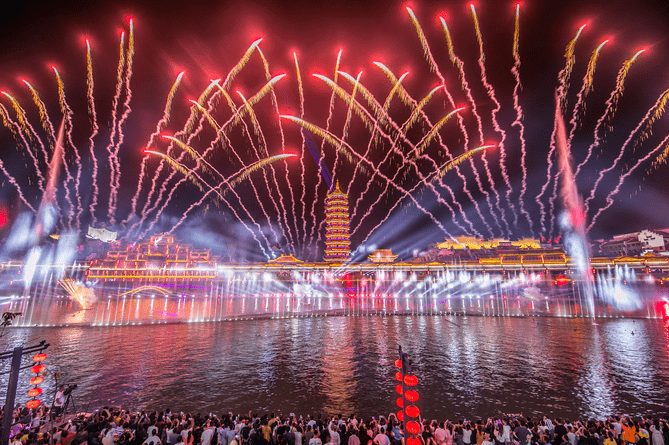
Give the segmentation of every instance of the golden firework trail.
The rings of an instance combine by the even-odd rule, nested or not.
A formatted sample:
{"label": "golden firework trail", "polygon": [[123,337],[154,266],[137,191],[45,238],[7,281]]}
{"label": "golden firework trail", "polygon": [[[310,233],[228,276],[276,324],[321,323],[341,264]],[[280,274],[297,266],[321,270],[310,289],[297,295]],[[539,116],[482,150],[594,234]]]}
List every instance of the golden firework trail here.
{"label": "golden firework trail", "polygon": [[201,192],[204,192],[204,185],[194,177],[195,169],[190,169],[185,166],[170,156],[164,154],[157,151],[149,150],[145,150],[145,153],[149,153],[158,156],[162,159],[169,163],[174,169],[185,176],[185,179],[189,180],[195,185],[196,185]]}
{"label": "golden firework trail", "polygon": [[14,125],[13,126],[13,122],[10,118],[7,110],[1,103],[0,105],[0,116],[2,117],[3,125],[8,129],[9,129],[12,134],[15,138],[18,137],[17,131]]}
{"label": "golden firework trail", "polygon": [[[624,62],[618,73],[616,80],[616,86],[606,103],[606,107],[604,113],[597,121],[594,131],[594,139],[592,143],[588,148],[587,154],[584,160],[578,164],[573,177],[576,179],[581,169],[589,160],[592,156],[595,148],[599,147],[600,142],[606,133],[606,129],[611,130],[610,123],[617,110],[618,104],[622,96],[624,89],[624,84],[627,76],[632,65],[636,59],[644,50],[641,50],[628,60]],[[600,134],[601,129],[605,130]]]}
{"label": "golden firework trail", "polygon": [[[306,198],[306,190],[305,177],[306,169],[304,159],[305,159],[306,145],[306,139],[305,134],[301,131],[300,133],[302,142],[301,146],[300,163],[301,169],[300,171],[301,187],[300,203],[302,208],[302,230],[304,239],[303,244],[308,243],[307,235]],[[293,52],[293,54],[295,69],[298,86],[298,91],[300,103],[300,118],[304,119],[305,108],[304,105],[304,91],[301,73],[296,52]],[[296,229],[296,234],[298,233]]]}
{"label": "golden firework trail", "polygon": [[605,40],[594,50],[589,61],[585,78],[586,80],[584,89],[583,93],[586,97],[592,90],[594,79],[594,74],[598,57],[601,50],[604,46],[610,40]]}
{"label": "golden firework trail", "polygon": [[130,103],[132,98],[132,91],[130,87],[130,83],[133,73],[132,69],[134,53],[134,29],[132,18],[129,23],[129,36],[127,53],[126,58],[126,65],[124,82],[126,94],[125,100],[123,104],[123,113],[118,121],[118,136],[117,141],[113,149],[113,159],[116,170],[113,181],[110,193],[110,202],[108,208],[108,218],[113,226],[116,222],[116,208],[118,196],[118,190],[120,185],[121,169],[120,162],[118,155],[120,148],[124,141],[123,125],[131,113]]}
{"label": "golden firework trail", "polygon": [[586,25],[584,24],[579,29],[576,34],[568,44],[566,48],[564,57],[566,61],[565,68],[558,74],[559,80],[558,95],[561,108],[564,114],[566,103],[566,98],[569,87],[570,78],[575,62],[575,56],[574,51],[577,41]]}
{"label": "golden firework trail", "polygon": [[[445,116],[436,123],[416,146],[416,153],[414,159],[420,156],[425,148],[428,146],[435,137],[437,133],[445,123],[449,121],[452,116],[460,111],[464,110],[465,107],[461,107],[457,109],[452,111]],[[459,162],[453,165],[454,166],[459,165]],[[461,156],[457,158],[458,160]]]}
{"label": "golden firework trail", "polygon": [[245,66],[248,62],[262,40],[263,39],[258,39],[251,44],[242,57],[235,66],[228,74],[222,86],[226,91],[229,90],[230,86],[232,82],[236,76]]}
{"label": "golden firework trail", "polygon": [[[45,190],[44,187],[45,179],[42,174],[38,159],[32,149],[31,144],[26,138],[25,134],[22,132],[19,124],[15,122],[10,118],[6,109],[2,107],[3,124],[9,129],[11,130],[12,134],[20,140],[26,151],[33,162],[38,179],[38,185],[41,193],[44,194]],[[7,92],[1,92],[6,96],[14,103],[14,101],[18,107],[18,103]],[[45,159],[45,162],[48,163],[46,151],[38,137]],[[26,122],[29,127],[30,124]]]}
{"label": "golden firework trail", "polygon": [[52,147],[55,143],[55,130],[50,120],[44,103],[41,99],[36,89],[27,81],[23,79],[23,81],[28,87],[30,91],[33,101],[36,106],[38,110],[42,127],[47,134],[50,138],[50,143]]}
{"label": "golden firework trail", "polygon": [[360,93],[367,102],[368,106],[373,109],[373,114],[375,119],[379,121],[379,124],[387,124],[385,117],[387,114],[383,108],[373,96],[369,90],[359,81],[359,76],[357,79],[345,72],[339,70],[338,74],[345,78],[354,88],[355,91]]}
{"label": "golden firework trail", "polygon": [[[506,133],[499,124],[497,116],[501,108],[501,103],[497,100],[494,88],[488,81],[485,63],[485,57],[483,45],[483,39],[474,5],[470,4],[471,11],[475,28],[479,50],[478,64],[480,69],[481,76],[481,80],[488,96],[495,106],[491,113],[491,119],[495,132],[499,134],[501,138],[499,145],[499,161],[500,169],[506,188],[506,198],[508,207],[511,209],[514,216],[514,220],[517,224],[517,214],[515,207],[510,198],[510,193],[512,188],[506,165],[506,152],[505,147]],[[484,151],[482,158],[487,177],[491,188],[495,196],[495,204],[498,211],[501,215],[501,220],[506,230],[507,236],[510,236],[511,231],[505,215],[505,210],[501,205],[500,200],[500,196],[487,160],[487,158]]]}
{"label": "golden firework trail", "polygon": [[647,155],[640,159],[625,173],[619,177],[619,180],[616,186],[606,197],[606,206],[600,208],[596,214],[594,215],[590,224],[586,230],[589,231],[594,225],[598,216],[613,205],[614,202],[613,197],[619,192],[622,185],[626,178],[630,176],[642,163],[656,154],[664,146],[662,154],[666,155],[667,151],[669,151],[669,136],[667,136],[656,148],[650,151]]}
{"label": "golden firework trail", "polygon": [[[274,162],[291,157],[298,156],[294,154],[281,154],[274,156],[259,160],[252,164],[243,168],[229,178],[222,181],[218,186],[214,187],[208,186],[209,190],[203,195],[201,199],[190,206],[183,215],[181,219],[176,223],[168,233],[172,233],[176,228],[184,222],[188,214],[194,209],[202,204],[208,197],[212,193],[218,194],[242,224],[251,232],[261,248],[266,255],[265,250],[253,231],[251,230],[224,197],[227,191],[231,190],[242,181],[250,176],[250,174],[259,169]],[[256,222],[255,224],[262,234],[262,229]],[[224,190],[221,189],[226,186],[228,187]]]}
{"label": "golden firework trail", "polygon": [[646,49],[642,49],[634,54],[631,58],[624,62],[622,67],[616,80],[616,86],[612,100],[612,107],[610,108],[610,112],[607,117],[606,124],[608,125],[613,118],[617,109],[618,103],[624,92],[624,83],[627,76],[631,67],[636,60]]}
{"label": "golden firework trail", "polygon": [[[521,146],[521,160],[520,160],[522,176],[520,193],[518,198],[519,202],[520,213],[525,216],[529,229],[534,237],[534,229],[531,217],[526,208],[524,197],[527,191],[527,178],[528,174],[526,162],[527,152],[525,136],[525,127],[523,123],[523,111],[520,103],[519,94],[522,87],[520,76],[520,65],[521,65],[519,48],[520,30],[520,4],[516,4],[516,10],[514,26],[514,39],[512,52],[514,61],[514,64],[511,70],[515,80],[515,84],[513,94],[514,109],[516,112],[516,117],[511,127],[518,126],[519,132],[519,138]],[[513,225],[518,225],[516,220]]]}
{"label": "golden firework trail", "polygon": [[[163,135],[162,137],[171,141],[177,144],[181,148],[188,153],[188,154],[196,163],[195,169],[201,167],[203,171],[207,172],[211,172],[210,168],[214,168],[205,160],[191,147],[187,144],[176,138],[171,136]],[[204,164],[204,166],[201,165]]]}
{"label": "golden firework trail", "polygon": [[[348,144],[333,135],[329,132],[321,128],[303,120],[292,116],[281,115],[280,117],[290,120],[310,131],[322,137],[335,148],[341,147],[345,147],[345,150],[341,150],[344,155],[352,162],[354,157],[363,162],[377,175],[382,178],[385,182],[411,200],[417,208],[430,218],[443,232],[449,236],[451,235],[439,220],[430,212],[423,207],[410,192],[398,185],[390,178],[379,170],[373,163],[363,156],[354,151]],[[422,178],[422,182],[425,182],[425,178]]]}
{"label": "golden firework trail", "polygon": [[[184,72],[179,73],[168,94],[162,118],[157,124],[154,132],[150,135],[149,140],[145,148],[148,149],[156,143],[156,139],[166,126],[170,119],[170,115],[174,97],[183,77]],[[147,164],[150,154],[146,154],[141,161],[140,171],[137,188],[131,202],[131,211],[122,223],[124,225],[128,223],[136,213],[138,200],[141,192],[146,170]]]}
{"label": "golden firework trail", "polygon": [[[594,197],[597,189],[605,174],[613,170],[622,158],[627,147],[637,133],[640,131],[640,137],[636,140],[645,138],[649,133],[652,126],[664,113],[666,105],[669,100],[669,89],[666,89],[660,96],[654,105],[648,111],[644,117],[630,134],[621,147],[619,154],[615,159],[611,167],[599,171],[599,175],[592,188],[590,195],[585,201],[584,205],[586,215],[589,209],[589,203]],[[600,210],[597,215],[602,212]]]}
{"label": "golden firework trail", "polygon": [[358,115],[367,128],[367,129],[371,131],[374,125],[372,116],[347,92],[333,81],[322,75],[318,74],[313,74],[313,76],[321,80],[329,86],[332,90],[335,93],[350,107],[352,107],[353,111]]}
{"label": "golden firework trail", "polygon": [[94,150],[94,138],[98,133],[99,129],[98,125],[94,99],[94,83],[90,42],[86,39],[87,54],[86,52],[87,68],[87,93],[88,111],[90,116],[92,127],[92,131],[89,137],[89,150],[92,160],[92,184],[93,192],[89,209],[92,219],[92,225],[96,227],[97,221],[95,211],[98,201],[99,189],[97,181],[98,171],[98,164],[97,157]]}
{"label": "golden firework trail", "polygon": [[280,118],[291,120],[309,131],[321,137],[337,150],[342,151],[342,153],[352,164],[354,161],[352,153],[355,153],[351,147],[345,142],[337,138],[328,131],[323,129],[304,120],[293,116],[285,115],[281,115]]}
{"label": "golden firework trail", "polygon": [[395,79],[391,90],[383,106],[384,112],[388,114],[392,99],[396,96],[398,96],[398,92],[400,91],[401,84],[406,76],[409,74],[406,72],[400,76],[400,78]]}
{"label": "golden firework trail", "polygon": [[[314,196],[318,197],[321,184],[325,180],[328,190],[331,186],[331,180],[324,177],[323,170],[325,168],[325,149],[326,139],[322,139],[319,157],[317,161],[319,172],[314,190]],[[328,117],[326,121],[325,130],[329,131],[331,126],[334,112],[336,93],[333,91],[331,95],[328,110]],[[313,224],[309,237],[309,241],[306,245],[309,250],[316,240],[314,235],[322,229],[317,224]],[[334,70],[333,80],[336,84],[338,80],[342,51],[341,49],[337,55]],[[314,199],[312,202],[311,213],[310,213],[312,221],[316,221],[316,204],[319,199]]]}
{"label": "golden firework trail", "polygon": [[413,109],[415,105],[401,83],[401,79],[402,81],[408,73],[405,73],[402,77],[398,79],[387,66],[380,62],[372,62],[378,67],[379,67],[392,83],[395,90],[396,88],[396,92],[401,101],[407,106]]}
{"label": "golden firework trail", "polygon": [[116,86],[112,104],[112,116],[111,129],[109,138],[109,142],[106,148],[108,155],[108,161],[110,169],[110,204],[110,209],[114,204],[114,188],[116,181],[116,175],[118,171],[117,166],[117,160],[115,157],[115,140],[117,133],[120,129],[118,126],[118,106],[123,86],[123,76],[126,59],[125,50],[125,34],[123,31],[120,36],[119,51],[119,60],[117,65],[116,78]]}
{"label": "golden firework trail", "polygon": [[[254,130],[254,134],[258,137],[262,136],[261,135],[261,131],[257,117],[253,109],[249,103],[240,91],[237,91],[238,96],[241,98],[243,105],[247,112],[251,121]],[[260,144],[265,152],[262,155],[267,156],[266,150],[267,150],[266,144]]]}
{"label": "golden firework trail", "polygon": [[[80,160],[78,152],[71,139],[72,121],[71,119],[72,113],[66,101],[65,97],[64,84],[57,69],[52,66],[56,79],[58,88],[58,95],[60,108],[65,118],[66,130],[68,141],[80,166]],[[68,220],[68,228],[72,228],[72,221],[74,217],[74,205],[70,196],[69,183],[71,182],[75,182],[75,191],[78,190],[78,183],[76,183],[67,166],[67,162],[64,149],[61,151],[63,167],[66,173],[66,180],[64,185],[65,191],[65,197],[69,207]],[[78,193],[79,200],[80,202],[80,197]]]}
{"label": "golden firework trail", "polygon": [[[378,62],[373,63],[380,68],[393,83],[398,86],[398,96],[402,99],[403,103],[407,104],[411,110],[418,108],[418,104],[407,92],[403,85],[397,82],[397,78],[388,67]],[[492,230],[486,220],[483,216],[477,200],[476,201],[467,186],[467,179],[457,167],[456,169],[457,175],[462,180],[464,185],[463,190],[468,197],[473,203],[477,213],[492,236]],[[483,187],[478,173],[473,164],[472,166],[477,183],[489,201],[489,193]],[[460,203],[456,198],[454,201],[458,207],[462,217],[470,226],[475,233],[476,231],[464,212]],[[450,159],[454,159],[448,148],[443,142],[438,131],[436,134],[442,148]],[[428,126],[430,128],[432,124],[424,111],[419,109],[418,112]],[[452,191],[447,184],[442,184],[449,190],[449,194]],[[460,125],[462,117],[458,114],[458,121]]]}
{"label": "golden firework trail", "polygon": [[[362,74],[362,71],[360,71],[354,83],[352,92],[350,96],[351,100],[350,100],[342,133],[341,144],[348,138],[348,134],[352,115],[353,105],[354,103],[357,104],[355,97],[358,90],[358,86],[360,85],[360,78]],[[336,151],[335,159],[333,169],[333,177],[336,177],[336,173],[338,165],[339,156],[338,156],[341,150],[340,146]]]}
{"label": "golden firework trail", "polygon": [[203,105],[206,99],[213,90],[214,88],[219,87],[219,83],[221,79],[212,80],[208,87],[203,91],[196,101],[199,107],[193,106],[191,109],[191,114],[188,120],[184,130],[184,134],[190,134],[192,131],[196,122],[197,112],[198,109],[202,108]]}
{"label": "golden firework trail", "polygon": [[431,179],[434,181],[438,177],[443,177],[445,173],[453,169],[460,164],[465,160],[470,157],[477,153],[490,148],[494,148],[496,145],[487,145],[478,147],[468,151],[449,161],[436,172],[435,173],[435,177]]}
{"label": "golden firework trail", "polygon": [[0,93],[8,98],[17,116],[17,121],[19,126],[30,142],[32,140],[32,135],[28,127],[27,118],[26,120],[25,111],[14,97],[8,93],[4,91]]}

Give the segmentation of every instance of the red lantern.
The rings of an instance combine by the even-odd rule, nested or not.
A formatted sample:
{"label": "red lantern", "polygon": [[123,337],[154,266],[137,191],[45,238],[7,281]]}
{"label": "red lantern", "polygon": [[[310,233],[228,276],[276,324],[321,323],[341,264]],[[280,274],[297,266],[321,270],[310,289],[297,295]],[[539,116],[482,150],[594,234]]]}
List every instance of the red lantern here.
{"label": "red lantern", "polygon": [[407,445],[422,445],[422,443],[420,439],[416,437],[411,437],[406,440]]}
{"label": "red lantern", "polygon": [[36,408],[40,406],[41,402],[39,399],[35,399],[28,401],[26,404],[26,408],[31,409],[32,409]]}
{"label": "red lantern", "polygon": [[33,361],[36,362],[40,362],[44,361],[47,357],[48,356],[44,353],[40,353],[33,356]]}
{"label": "red lantern", "polygon": [[41,365],[36,365],[31,368],[31,372],[35,373],[36,374],[42,373],[46,368],[45,366],[40,364]]}
{"label": "red lantern", "polygon": [[420,414],[420,412],[418,408],[414,405],[410,405],[405,408],[405,410],[406,414],[410,417],[418,417]]}
{"label": "red lantern", "polygon": [[402,368],[402,364],[401,360],[397,359],[396,361],[395,359],[395,363],[394,361],[396,367],[401,369]]}
{"label": "red lantern", "polygon": [[396,386],[396,392],[401,395],[403,392],[403,386],[400,384]]}
{"label": "red lantern", "polygon": [[396,380],[401,382],[402,380],[402,373],[398,371],[399,372],[396,372],[395,376]]}
{"label": "red lantern", "polygon": [[401,398],[397,398],[396,403],[400,408],[403,408],[404,406],[404,399],[400,397]]}
{"label": "red lantern", "polygon": [[406,425],[406,430],[411,434],[419,434],[421,429],[421,427],[419,423],[415,421],[408,421]]}
{"label": "red lantern", "polygon": [[41,384],[44,380],[44,377],[40,376],[35,376],[29,380],[29,384],[32,385],[37,385]]}
{"label": "red lantern", "polygon": [[404,377],[404,383],[408,386],[413,386],[417,385],[418,381],[417,377],[413,375],[407,375],[405,376]]}
{"label": "red lantern", "polygon": [[398,411],[397,413],[397,417],[399,421],[404,421],[404,412],[402,411]]}
{"label": "red lantern", "polygon": [[35,397],[41,394],[42,393],[42,389],[40,388],[32,388],[27,393],[29,397]]}
{"label": "red lantern", "polygon": [[415,402],[419,399],[419,395],[416,391],[412,390],[407,390],[405,394],[405,397],[407,401],[411,402]]}

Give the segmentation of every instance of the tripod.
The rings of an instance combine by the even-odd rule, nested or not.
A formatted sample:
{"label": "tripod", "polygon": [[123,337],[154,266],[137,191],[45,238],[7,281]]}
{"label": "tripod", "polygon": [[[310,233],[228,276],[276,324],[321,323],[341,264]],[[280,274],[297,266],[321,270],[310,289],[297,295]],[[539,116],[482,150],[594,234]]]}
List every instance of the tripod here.
{"label": "tripod", "polygon": [[71,391],[67,396],[62,412],[63,416],[67,411],[67,410],[71,403],[73,409],[76,415],[76,405]]}

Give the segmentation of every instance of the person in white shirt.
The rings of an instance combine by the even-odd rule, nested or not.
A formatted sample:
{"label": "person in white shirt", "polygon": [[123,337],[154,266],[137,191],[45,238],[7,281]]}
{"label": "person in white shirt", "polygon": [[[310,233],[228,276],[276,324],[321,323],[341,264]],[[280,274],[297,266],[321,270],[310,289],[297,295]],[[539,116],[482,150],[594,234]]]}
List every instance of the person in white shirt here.
{"label": "person in white shirt", "polygon": [[340,436],[336,429],[336,427],[333,423],[330,428],[330,443],[333,445],[340,445]]}
{"label": "person in white shirt", "polygon": [[155,435],[153,431],[151,431],[151,433],[147,439],[142,443],[145,445],[160,445],[161,443],[160,439]]}
{"label": "person in white shirt", "polygon": [[56,417],[60,417],[63,413],[62,413],[66,400],[66,396],[64,395],[65,385],[60,385],[59,389],[55,396],[54,404],[54,409]]}
{"label": "person in white shirt", "polygon": [[308,445],[322,445],[322,442],[320,438],[320,434],[318,429],[314,429],[314,435],[310,440]]}
{"label": "person in white shirt", "polygon": [[491,439],[490,434],[486,432],[485,434],[484,432],[484,440],[482,443],[482,445],[494,445],[494,443]]}
{"label": "person in white shirt", "polygon": [[390,445],[390,441],[387,435],[383,433],[378,433],[380,434],[377,434],[373,441],[376,445]]}
{"label": "person in white shirt", "polygon": [[[211,440],[213,436],[214,431],[214,427],[209,426],[202,432],[201,437],[201,444],[204,445],[210,445]],[[209,421],[206,422],[209,423]]]}

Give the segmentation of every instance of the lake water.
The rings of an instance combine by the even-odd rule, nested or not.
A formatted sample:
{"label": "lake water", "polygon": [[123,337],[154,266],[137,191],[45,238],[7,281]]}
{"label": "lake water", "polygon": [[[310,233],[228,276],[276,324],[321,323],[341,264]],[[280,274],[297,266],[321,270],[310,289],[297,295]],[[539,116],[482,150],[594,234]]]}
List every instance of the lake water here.
{"label": "lake water", "polygon": [[[44,339],[49,343],[47,369],[62,373],[61,382],[79,384],[73,398],[78,410],[89,410],[110,404],[128,407],[193,412],[280,412],[303,414],[386,415],[395,409],[394,362],[399,344],[414,360],[420,398],[417,404],[425,418],[469,418],[507,412],[575,417],[603,416],[615,413],[665,415],[669,410],[669,322],[656,319],[598,319],[596,325],[584,318],[481,316],[408,315],[364,315],[291,318],[132,326],[91,326],[12,328],[0,341],[0,349],[6,350],[20,344],[33,345]],[[29,370],[21,372],[17,401],[27,402]],[[45,404],[53,398],[53,379],[45,380]],[[6,384],[2,384],[0,396],[4,402]]]}

